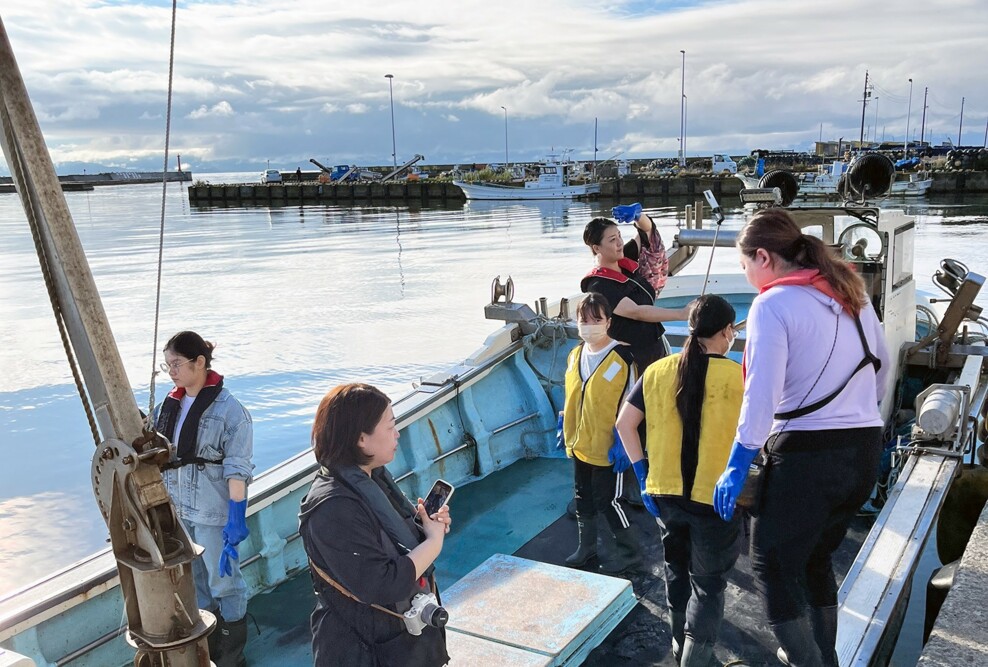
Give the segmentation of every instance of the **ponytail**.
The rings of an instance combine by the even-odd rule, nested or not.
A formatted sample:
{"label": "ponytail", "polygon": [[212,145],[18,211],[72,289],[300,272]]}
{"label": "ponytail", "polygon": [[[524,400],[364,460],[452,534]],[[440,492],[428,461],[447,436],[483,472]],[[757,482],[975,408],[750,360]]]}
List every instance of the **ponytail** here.
{"label": "ponytail", "polygon": [[759,248],[774,253],[787,262],[799,268],[817,269],[828,282],[841,303],[853,314],[857,315],[868,301],[863,280],[847,262],[835,258],[828,247],[818,238],[805,235],[787,211],[775,207],[757,212],[748,222],[738,235],[737,246],[744,255],[753,257]]}
{"label": "ponytail", "polygon": [[709,357],[700,342],[700,338],[709,338],[733,323],[737,314],[729,302],[717,295],[705,295],[698,298],[689,315],[690,334],[683,347],[677,370],[676,387],[676,406],[682,425],[681,465],[686,487],[691,488],[698,462],[701,421],[709,362]]}

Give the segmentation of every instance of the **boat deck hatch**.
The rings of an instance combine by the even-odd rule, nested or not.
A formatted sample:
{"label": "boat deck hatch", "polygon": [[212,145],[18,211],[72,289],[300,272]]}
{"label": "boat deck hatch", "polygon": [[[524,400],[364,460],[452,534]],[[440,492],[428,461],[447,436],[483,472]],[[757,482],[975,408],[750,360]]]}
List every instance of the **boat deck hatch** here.
{"label": "boat deck hatch", "polygon": [[454,665],[510,664],[515,665],[580,665],[587,656],[636,605],[631,583],[626,580],[496,553],[452,586],[444,596],[444,604],[450,611],[447,639]]}

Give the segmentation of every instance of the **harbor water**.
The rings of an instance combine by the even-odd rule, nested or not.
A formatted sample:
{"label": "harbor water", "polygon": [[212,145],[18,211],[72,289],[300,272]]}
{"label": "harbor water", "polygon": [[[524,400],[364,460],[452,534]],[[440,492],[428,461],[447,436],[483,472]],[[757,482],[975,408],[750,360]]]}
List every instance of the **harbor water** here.
{"label": "harbor water", "polygon": [[[173,332],[192,328],[217,344],[214,367],[253,416],[256,474],[308,447],[312,415],[321,396],[338,382],[373,382],[395,398],[410,390],[412,383],[468,356],[498,324],[483,317],[493,277],[514,278],[516,302],[574,295],[592,260],[581,233],[589,218],[608,213],[613,202],[458,202],[444,207],[344,206],[197,209],[189,206],[184,184],[168,184],[158,341],[153,340],[161,185],[133,185],[65,193],[140,407],[148,409],[152,368],[161,361],[160,348]],[[92,496],[88,474],[94,445],[64,354],[19,198],[13,194],[0,195],[0,480],[0,596],[106,546],[107,533]],[[934,290],[930,277],[943,257],[955,257],[983,275],[988,269],[988,196],[966,195],[884,203],[918,215],[915,273],[920,289]],[[685,199],[643,202],[668,243],[682,220]],[[713,272],[736,271],[738,257],[733,249],[716,250]],[[737,201],[727,201],[725,229],[739,229],[744,215]],[[253,174],[196,175],[216,183],[243,181]],[[702,249],[686,273],[704,273],[710,249]],[[157,377],[155,402],[172,387],[166,377]]]}

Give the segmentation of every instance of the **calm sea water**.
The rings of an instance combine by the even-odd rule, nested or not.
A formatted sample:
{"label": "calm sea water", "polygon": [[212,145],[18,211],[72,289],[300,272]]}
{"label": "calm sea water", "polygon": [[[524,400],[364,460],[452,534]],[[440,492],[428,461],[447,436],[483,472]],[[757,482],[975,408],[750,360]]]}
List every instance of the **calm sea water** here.
{"label": "calm sea water", "polygon": [[[306,448],[312,415],[320,396],[337,383],[357,380],[375,383],[395,398],[410,390],[411,383],[471,354],[498,325],[482,317],[493,277],[514,277],[517,301],[574,294],[591,258],[581,239],[583,226],[592,216],[607,212],[612,202],[472,203],[438,207],[313,207],[198,209],[189,207],[184,187],[170,186],[167,197],[165,256],[159,341],[152,340],[161,185],[109,187],[66,195],[140,406],[147,407],[153,352],[175,331],[191,327],[218,344],[214,366],[254,417],[257,473]],[[106,528],[98,514],[88,480],[93,444],[63,353],[18,196],[0,194],[0,452],[0,595],[105,547]],[[945,197],[904,205],[918,220],[916,274],[922,288],[931,288],[929,278],[942,257],[956,257],[983,274],[988,268],[988,197]],[[671,240],[686,201],[645,202],[666,238]],[[734,251],[717,250],[714,272],[736,269]],[[216,183],[249,180],[254,174],[196,175]],[[687,269],[702,274],[707,264],[706,250]],[[741,226],[741,210],[729,210],[728,229]],[[158,401],[171,386],[167,381],[156,388]]]}

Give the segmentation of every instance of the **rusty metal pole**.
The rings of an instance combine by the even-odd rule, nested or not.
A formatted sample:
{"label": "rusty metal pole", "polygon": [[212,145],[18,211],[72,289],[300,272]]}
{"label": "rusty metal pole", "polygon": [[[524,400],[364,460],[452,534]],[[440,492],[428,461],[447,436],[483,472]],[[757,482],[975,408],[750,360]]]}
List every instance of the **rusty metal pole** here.
{"label": "rusty metal pole", "polygon": [[69,340],[72,354],[78,359],[86,395],[93,405],[100,438],[92,463],[92,479],[97,502],[109,529],[129,625],[128,641],[138,649],[135,664],[142,666],[204,667],[209,664],[206,637],[216,622],[212,615],[198,611],[191,564],[202,548],[192,543],[178,518],[163,483],[159,466],[169,460],[169,446],[162,437],[144,432],[142,419],[83,249],[69,211],[1,18],[0,23],[0,142],[30,225],[40,244],[39,257],[44,272],[50,277],[53,306]]}

